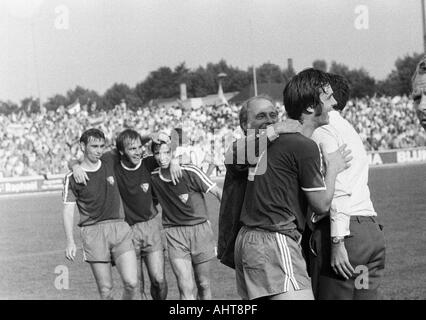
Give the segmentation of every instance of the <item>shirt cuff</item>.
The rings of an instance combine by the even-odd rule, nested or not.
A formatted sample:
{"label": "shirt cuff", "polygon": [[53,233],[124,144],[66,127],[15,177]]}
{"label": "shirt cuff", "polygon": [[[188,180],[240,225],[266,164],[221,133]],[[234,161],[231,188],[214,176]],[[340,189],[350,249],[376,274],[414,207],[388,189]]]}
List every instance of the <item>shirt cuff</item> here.
{"label": "shirt cuff", "polygon": [[331,228],[330,226],[331,233],[331,237],[344,237],[350,235],[350,216],[347,215],[342,213],[334,213],[330,216],[331,222]]}

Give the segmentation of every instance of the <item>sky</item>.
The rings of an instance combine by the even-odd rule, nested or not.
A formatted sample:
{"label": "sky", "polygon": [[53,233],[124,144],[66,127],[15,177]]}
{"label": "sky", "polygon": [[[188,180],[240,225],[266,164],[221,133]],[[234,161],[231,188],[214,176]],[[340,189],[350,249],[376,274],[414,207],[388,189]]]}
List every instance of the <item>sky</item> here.
{"label": "sky", "polygon": [[124,83],[132,87],[146,78],[150,72],[162,66],[173,68],[183,61],[190,70],[223,59],[230,65],[245,70],[251,66],[270,62],[287,68],[287,59],[292,58],[296,72],[312,65],[313,60],[324,59],[329,65],[333,60],[347,65],[351,68],[364,68],[377,80],[383,79],[393,70],[396,58],[423,51],[421,0],[119,0],[0,0],[0,100],[18,102],[27,96],[41,97],[42,101],[55,94],[63,94],[79,85],[102,94],[115,83]]}

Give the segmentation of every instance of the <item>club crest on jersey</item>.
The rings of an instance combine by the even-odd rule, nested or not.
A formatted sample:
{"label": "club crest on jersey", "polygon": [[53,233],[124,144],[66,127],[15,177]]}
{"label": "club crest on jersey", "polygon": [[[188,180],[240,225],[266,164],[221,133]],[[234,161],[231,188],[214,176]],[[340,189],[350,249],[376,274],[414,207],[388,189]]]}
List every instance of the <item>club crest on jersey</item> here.
{"label": "club crest on jersey", "polygon": [[142,185],[141,183],[141,187],[145,193],[146,192],[147,192],[149,188],[149,184],[147,183],[143,183]]}
{"label": "club crest on jersey", "polygon": [[187,194],[180,194],[179,197],[182,202],[185,203],[188,201],[189,195]]}
{"label": "club crest on jersey", "polygon": [[114,185],[115,181],[113,176],[109,176],[108,178],[107,176],[107,181],[112,185]]}

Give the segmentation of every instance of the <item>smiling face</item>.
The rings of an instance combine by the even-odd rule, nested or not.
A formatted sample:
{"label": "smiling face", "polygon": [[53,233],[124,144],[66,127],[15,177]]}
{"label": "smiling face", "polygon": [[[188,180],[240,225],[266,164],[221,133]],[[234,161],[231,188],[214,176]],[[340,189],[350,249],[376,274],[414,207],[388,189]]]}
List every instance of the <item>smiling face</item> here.
{"label": "smiling face", "polygon": [[142,143],[140,139],[135,139],[133,140],[129,140],[125,141],[124,146],[124,153],[120,152],[120,154],[125,156],[125,159],[133,165],[135,166],[139,164],[142,158]]}
{"label": "smiling face", "polygon": [[154,156],[157,161],[158,164],[161,168],[166,169],[169,167],[171,160],[171,152],[170,147],[168,144],[162,143],[162,144],[155,146],[154,152]]}
{"label": "smiling face", "polygon": [[426,130],[426,57],[425,55],[419,63],[413,77],[412,86],[412,94],[414,106],[415,109],[420,122],[423,128]]}
{"label": "smiling face", "polygon": [[278,118],[278,113],[272,102],[266,99],[260,98],[254,100],[249,103],[247,111],[247,129],[265,129],[269,125],[277,122]]}

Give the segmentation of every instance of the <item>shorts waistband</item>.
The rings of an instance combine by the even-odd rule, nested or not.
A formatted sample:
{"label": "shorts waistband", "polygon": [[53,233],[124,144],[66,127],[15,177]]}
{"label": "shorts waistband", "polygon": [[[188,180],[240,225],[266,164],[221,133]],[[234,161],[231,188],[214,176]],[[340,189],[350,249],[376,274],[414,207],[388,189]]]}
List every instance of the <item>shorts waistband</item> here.
{"label": "shorts waistband", "polygon": [[257,227],[242,226],[242,228],[244,228],[247,230],[253,230],[270,233],[278,233],[287,236],[299,244],[301,243],[302,238],[302,234],[296,229],[283,232],[274,231]]}
{"label": "shorts waistband", "polygon": [[164,226],[163,225],[164,229],[176,227],[192,227],[204,224],[205,223],[209,223],[209,220],[204,220],[203,222],[195,223],[197,224],[185,225],[168,225]]}
{"label": "shorts waistband", "polygon": [[122,218],[118,219],[114,219],[104,220],[91,224],[85,225],[80,226],[82,227],[97,226],[95,225],[106,224],[113,223],[124,222],[124,219],[120,219]]}

